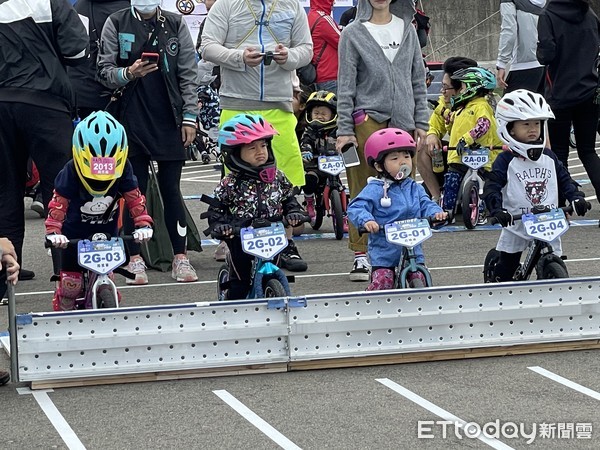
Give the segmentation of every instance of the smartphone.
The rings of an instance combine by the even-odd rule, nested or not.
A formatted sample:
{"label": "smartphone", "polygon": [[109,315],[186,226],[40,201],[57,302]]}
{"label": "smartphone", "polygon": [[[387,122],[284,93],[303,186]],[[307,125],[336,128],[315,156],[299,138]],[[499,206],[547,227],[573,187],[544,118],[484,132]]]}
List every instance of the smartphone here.
{"label": "smartphone", "polygon": [[141,60],[144,62],[149,62],[154,64],[158,64],[159,58],[159,54],[157,53],[143,52],[141,56]]}
{"label": "smartphone", "polygon": [[278,52],[261,52],[257,55],[265,57],[264,56],[268,55],[267,54],[275,55],[279,55],[282,53]]}
{"label": "smartphone", "polygon": [[342,156],[346,167],[351,167],[355,166],[360,165],[360,161],[358,156],[357,149],[356,145],[352,143],[347,143],[342,149]]}

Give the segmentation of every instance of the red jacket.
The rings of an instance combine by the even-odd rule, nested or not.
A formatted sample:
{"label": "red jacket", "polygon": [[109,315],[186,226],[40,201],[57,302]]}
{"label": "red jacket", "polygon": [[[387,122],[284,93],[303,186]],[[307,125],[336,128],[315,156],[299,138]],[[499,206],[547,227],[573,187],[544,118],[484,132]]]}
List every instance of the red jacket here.
{"label": "red jacket", "polygon": [[340,37],[340,31],[338,25],[331,16],[332,8],[334,0],[312,0],[308,14],[309,27],[312,31],[313,49],[313,57],[312,61],[314,64],[322,50],[324,50],[317,66],[317,73],[316,82],[321,83],[333,80],[337,80],[338,64],[338,45]]}

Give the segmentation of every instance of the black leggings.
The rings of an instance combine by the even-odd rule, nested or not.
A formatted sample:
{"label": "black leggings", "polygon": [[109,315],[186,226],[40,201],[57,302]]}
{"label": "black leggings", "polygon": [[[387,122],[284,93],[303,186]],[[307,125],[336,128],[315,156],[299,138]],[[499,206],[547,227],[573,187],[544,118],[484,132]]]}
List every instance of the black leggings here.
{"label": "black leggings", "polygon": [[494,275],[496,279],[495,281],[503,282],[504,281],[511,281],[516,270],[519,265],[522,252],[512,253],[500,252],[500,258],[494,269]]}
{"label": "black leggings", "polygon": [[319,171],[315,169],[316,170],[307,170],[305,174],[305,184],[302,189],[305,195],[312,195],[318,192],[322,192],[324,187],[326,183],[326,175]]}
{"label": "black leggings", "polygon": [[595,148],[596,133],[598,125],[598,106],[593,103],[593,97],[586,101],[567,109],[552,108],[556,118],[548,120],[550,142],[552,149],[564,166],[568,166],[570,128],[572,123],[574,128],[578,155],[594,188],[596,194],[600,199],[600,159],[597,154]]}
{"label": "black leggings", "polygon": [[[181,236],[177,230],[187,228],[186,216],[180,189],[180,180],[184,161],[159,161],[157,175],[159,188],[163,199],[165,224],[168,231],[174,254],[180,254],[185,253],[186,247],[186,235]],[[129,158],[134,173],[138,180],[140,190],[144,194],[146,193],[149,176],[148,168],[151,160],[146,156],[136,156]],[[130,216],[127,210],[124,215],[124,230],[126,234],[131,234],[134,230],[133,220]],[[140,245],[129,241],[128,246],[130,255],[136,255],[140,253]]]}

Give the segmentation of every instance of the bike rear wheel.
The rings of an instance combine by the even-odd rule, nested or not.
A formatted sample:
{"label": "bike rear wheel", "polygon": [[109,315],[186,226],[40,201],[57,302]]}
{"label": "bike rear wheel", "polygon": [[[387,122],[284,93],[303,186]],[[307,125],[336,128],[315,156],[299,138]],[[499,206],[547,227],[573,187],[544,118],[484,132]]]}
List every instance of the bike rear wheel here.
{"label": "bike rear wheel", "polygon": [[477,182],[471,180],[466,183],[464,190],[464,194],[462,197],[462,212],[464,225],[468,229],[474,229],[477,223],[479,216],[479,188]]}
{"label": "bike rear wheel", "polygon": [[555,255],[551,255],[542,258],[538,264],[536,268],[537,275],[538,279],[551,279],[570,278],[566,267],[563,261],[559,257]]}
{"label": "bike rear wheel", "polygon": [[217,295],[218,301],[222,301],[227,300],[228,289],[225,287],[227,282],[229,281],[229,268],[227,264],[225,264],[220,267],[218,274],[217,281]]}
{"label": "bike rear wheel", "polygon": [[498,263],[500,259],[500,252],[494,248],[488,252],[485,259],[483,272],[484,278],[484,283],[490,283],[495,282],[495,268]]}
{"label": "bike rear wheel", "polygon": [[332,213],[332,219],[335,236],[337,240],[341,240],[344,235],[344,231],[343,212],[340,194],[341,193],[333,188],[330,192],[330,198]]}
{"label": "bike rear wheel", "polygon": [[279,280],[272,278],[267,280],[267,281],[264,285],[264,294],[265,298],[285,297],[286,295],[285,289]]}

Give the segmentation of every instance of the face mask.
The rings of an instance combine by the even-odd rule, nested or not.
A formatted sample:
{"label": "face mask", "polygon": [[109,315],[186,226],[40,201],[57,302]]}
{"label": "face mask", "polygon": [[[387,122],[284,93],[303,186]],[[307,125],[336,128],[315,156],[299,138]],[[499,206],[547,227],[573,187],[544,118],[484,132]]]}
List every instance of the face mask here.
{"label": "face mask", "polygon": [[142,14],[149,14],[155,12],[157,8],[161,5],[161,0],[131,0],[131,4],[136,10]]}

